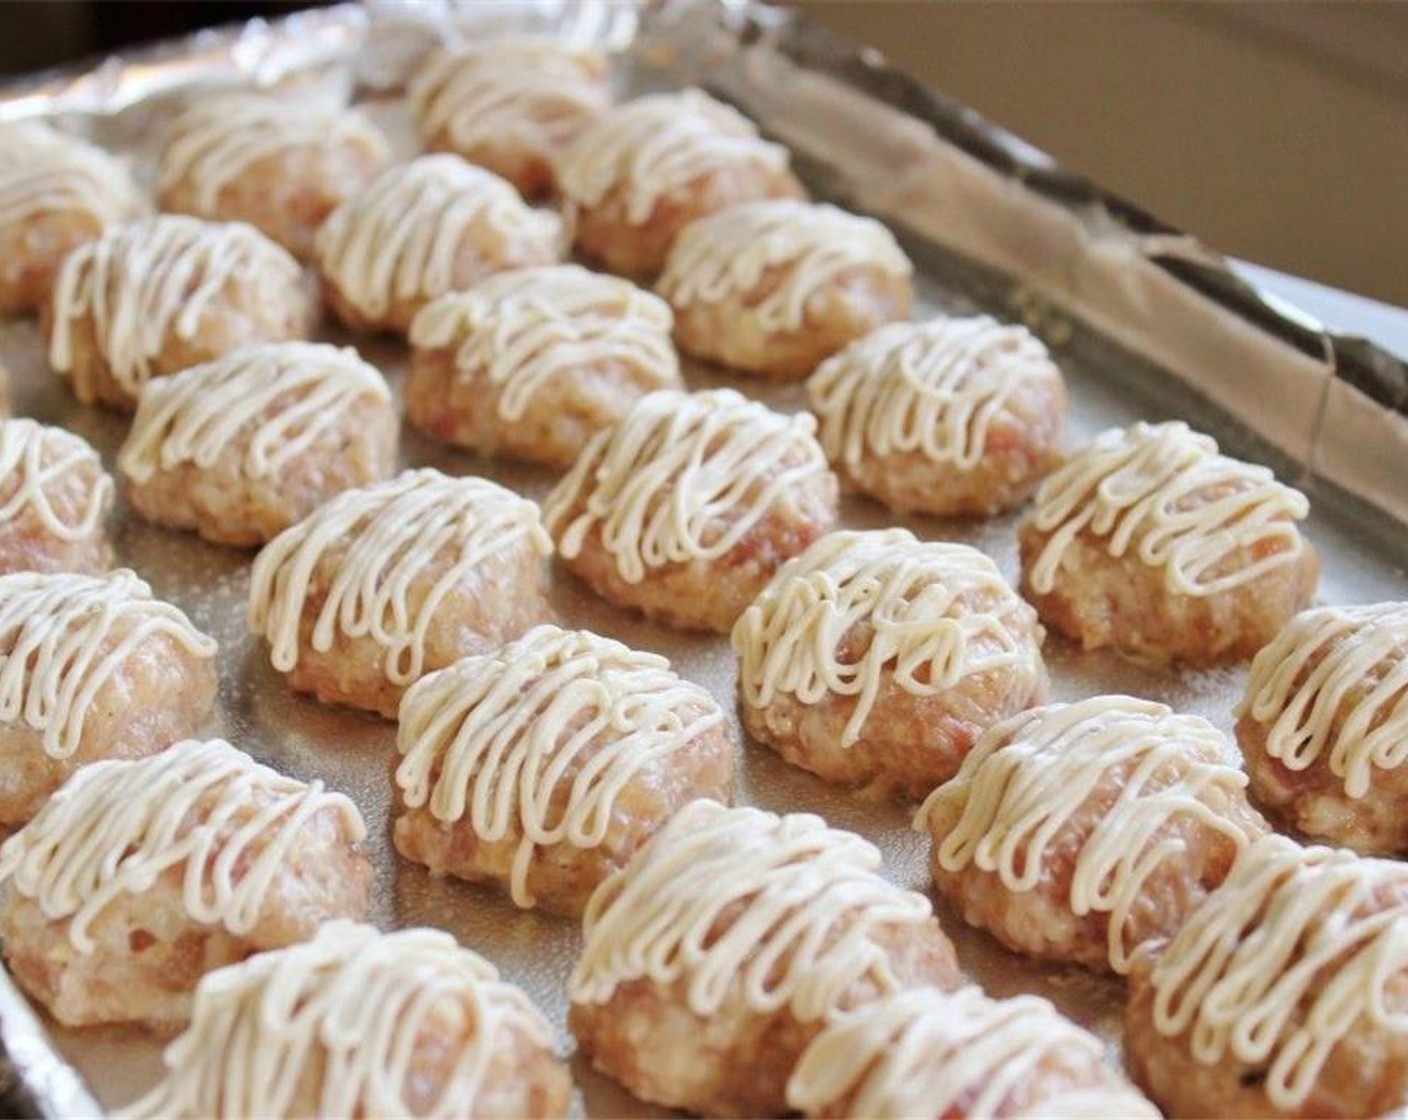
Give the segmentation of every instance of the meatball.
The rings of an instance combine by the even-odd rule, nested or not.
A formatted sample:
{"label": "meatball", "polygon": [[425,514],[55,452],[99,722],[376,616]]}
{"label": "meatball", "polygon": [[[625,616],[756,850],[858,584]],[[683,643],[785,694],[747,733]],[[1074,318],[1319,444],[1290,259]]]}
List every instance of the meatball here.
{"label": "meatball", "polygon": [[114,486],[96,451],[79,436],[23,418],[0,420],[0,574],[21,571],[102,573],[112,565],[112,553],[106,523],[114,502]]}
{"label": "meatball", "polygon": [[1118,1074],[1106,1066],[1102,1041],[1063,1017],[1048,1001],[1030,996],[991,1000],[974,986],[949,994],[924,988],[894,993],[863,1006],[819,1034],[808,1046],[788,1084],[789,1106],[812,1118],[932,1118],[936,1120],[966,1120],[970,1118],[1065,1117],[1160,1120],[1160,1113]]}
{"label": "meatball", "polygon": [[747,203],[699,218],[684,228],[674,242],[656,288],[673,306],[676,316],[675,337],[683,352],[753,374],[780,379],[801,378],[842,347],[883,324],[907,317],[913,303],[912,266],[890,232],[881,223],[834,208],[784,198]]}
{"label": "meatball", "polygon": [[343,202],[361,192],[390,159],[386,138],[361,113],[343,108],[328,110],[309,105],[293,107],[274,95],[240,92],[201,96],[172,123],[158,172],[161,209],[215,220],[249,222],[301,260],[311,260],[315,233],[329,214]]}
{"label": "meatball", "polygon": [[714,1116],[780,1115],[786,1111],[786,1083],[807,1044],[832,1020],[880,996],[917,984],[952,989],[960,982],[954,951],[922,895],[901,890],[879,877],[880,855],[872,845],[809,814],[776,815],[752,808],[729,809],[709,800],[686,805],[622,870],[599,886],[586,907],[584,952],[569,982],[570,1026],[585,1057],[644,1100]]}
{"label": "meatball", "polygon": [[658,273],[676,236],[691,221],[741,203],[767,198],[799,198],[805,194],[790,170],[788,152],[779,145],[761,140],[752,121],[695,88],[680,92],[647,95],[608,110],[563,150],[556,163],[557,184],[565,198],[578,252],[612,271],[636,277]]}
{"label": "meatball", "polygon": [[80,768],[31,820],[0,847],[0,934],[7,963],[15,980],[65,1026],[126,1022],[167,1030],[187,1020],[194,985],[207,972],[259,952],[305,940],[328,918],[364,916],[368,905],[371,864],[357,846],[366,832],[356,806],[344,796],[278,774],[221,740],[187,740],[145,759],[96,761]]}
{"label": "meatball", "polygon": [[640,398],[654,389],[682,387],[678,359],[670,340],[673,317],[665,302],[627,282],[570,265],[520,269],[491,277],[468,292],[443,295],[420,312],[410,327],[411,362],[404,389],[409,420],[428,435],[487,454],[500,454],[562,468],[569,467],[593,434],[620,421]]}
{"label": "meatball", "polygon": [[1408,868],[1398,862],[1360,857],[1346,850],[1304,846],[1275,835],[1244,850],[1225,883],[1199,908],[1197,919],[1140,954],[1131,977],[1125,1040],[1126,1060],[1135,1079],[1171,1116],[1378,1117],[1398,1112],[1408,1094],[1408,979],[1402,966],[1408,935]]}
{"label": "meatball", "polygon": [[563,148],[608,107],[610,100],[607,60],[599,52],[567,45],[549,38],[515,37],[491,39],[437,54],[409,84],[409,100],[426,148],[454,153],[503,177],[528,198],[542,198],[554,192],[553,161]]}
{"label": "meatball", "polygon": [[45,313],[49,361],[56,373],[71,380],[75,394],[83,404],[102,403],[124,411],[133,411],[141,384],[257,342],[280,341],[307,335],[313,311],[299,266],[292,256],[251,226],[239,223],[213,223],[185,216],[165,215],[131,224],[111,227],[97,240],[82,245],[65,259]]}
{"label": "meatball", "polygon": [[1264,819],[1246,802],[1246,776],[1223,762],[1228,745],[1223,735],[1200,717],[1175,714],[1164,705],[1122,696],[1101,696],[1070,704],[1055,704],[1023,713],[993,727],[975,745],[955,777],[934,791],[916,817],[915,827],[932,835],[931,868],[936,886],[971,925],[986,929],[1013,952],[1127,974],[1132,954],[1142,943],[1171,934],[1226,876],[1239,851],[1269,831]]}
{"label": "meatball", "polygon": [[739,658],[738,688],[744,726],[752,737],[776,750],[789,761],[830,781],[888,796],[923,798],[939,783],[952,777],[975,740],[993,723],[1046,699],[1047,676],[1041,653],[1043,634],[1033,610],[1014,593],[989,557],[966,545],[919,541],[908,530],[830,533],[783,567],[734,626],[731,640]]}
{"label": "meatball", "polygon": [[418,310],[445,292],[467,289],[498,271],[554,263],[562,225],[554,214],[530,209],[508,183],[492,173],[467,163],[455,155],[426,155],[383,172],[369,188],[337,208],[317,233],[315,253],[325,300],[335,315],[352,331],[407,331]]}
{"label": "meatball", "polygon": [[153,598],[149,586],[125,569],[100,577],[69,574],[17,573],[0,577],[0,825],[17,825],[32,818],[51,794],[81,765],[103,758],[136,758],[151,754],[197,731],[212,709],[217,689],[216,642],[197,630],[178,608]]}
{"label": "meatball", "polygon": [[370,710],[393,719],[405,688],[430,670],[442,668],[467,655],[489,652],[548,618],[546,557],[553,550],[534,503],[482,478],[450,478],[432,469],[406,471],[391,481],[343,493],[272,540],[256,557],[251,576],[249,627],[269,641],[273,668],[287,675],[290,686],[324,701]]}
{"label": "meatball", "polygon": [[75,247],[100,235],[107,226],[137,218],[148,209],[125,164],[97,147],[38,123],[0,123],[0,316],[37,311],[46,301],[63,258]]}
{"label": "meatball", "polygon": [[118,459],[129,503],[141,517],[158,524],[195,531],[213,543],[242,546],[263,544],[343,491],[389,478],[394,471],[399,422],[385,379],[352,350],[311,343],[289,342],[258,345],[142,386],[134,422]]}
{"label": "meatball", "polygon": [[369,926],[341,920],[323,924],[310,941],[263,954],[210,975],[197,987],[190,1027],[165,1051],[165,1079],[121,1114],[129,1118],[263,1118],[445,1115],[512,1120],[566,1117],[573,1083],[564,1064],[553,1054],[551,1025],[520,989],[501,980],[494,966],[441,931],[417,927],[384,934]]}
{"label": "meatball", "polygon": [[835,469],[852,486],[898,512],[986,518],[1023,502],[1058,461],[1066,408],[1066,393],[1061,373],[1040,341],[1026,329],[982,317],[942,318],[919,324],[893,324],[874,331],[823,363],[807,383],[811,406],[820,423],[819,437]]}
{"label": "meatball", "polygon": [[1369,606],[1310,610],[1297,615],[1253,661],[1236,729],[1253,795],[1270,810],[1307,835],[1346,845],[1366,853],[1390,855],[1408,852],[1408,678],[1408,603],[1385,603]]}
{"label": "meatball", "polygon": [[1107,431],[1044,481],[1019,532],[1024,591],[1048,627],[1090,649],[1110,648],[1141,660],[1202,665],[1248,659],[1314,596],[1319,566],[1314,548],[1302,539],[1296,523],[1309,513],[1305,495],[1276,481],[1269,470],[1220,455],[1212,438],[1192,432],[1182,421]]}
{"label": "meatball", "polygon": [[836,514],[837,483],[814,436],[815,420],[808,414],[786,417],[729,389],[691,394],[663,389],[642,399],[618,426],[598,433],[545,502],[544,515],[566,566],[608,601],[677,628],[726,632],[779,567],[833,527]]}

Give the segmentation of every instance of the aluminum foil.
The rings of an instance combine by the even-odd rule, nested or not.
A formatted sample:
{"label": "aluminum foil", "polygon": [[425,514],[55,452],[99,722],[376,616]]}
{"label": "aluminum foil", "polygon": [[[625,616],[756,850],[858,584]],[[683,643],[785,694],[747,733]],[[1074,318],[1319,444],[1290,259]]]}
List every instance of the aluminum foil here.
{"label": "aluminum foil", "polygon": [[[526,25],[612,46],[622,94],[701,81],[734,98],[795,148],[811,187],[891,216],[920,269],[921,313],[986,311],[1028,322],[1051,346],[1071,386],[1073,444],[1110,425],[1179,416],[1218,436],[1230,451],[1269,463],[1310,491],[1315,508],[1307,529],[1324,558],[1321,598],[1339,604],[1408,597],[1404,536],[1382,510],[1310,472],[1317,452],[1350,435],[1337,429],[1327,385],[1341,383],[1387,432],[1402,418],[1373,395],[1389,395],[1402,371],[1388,355],[1371,354],[1377,382],[1343,381],[1337,341],[1268,309],[1244,288],[1226,299],[1150,283],[1146,267],[1163,268],[1128,231],[1056,249],[1049,260],[1022,246],[1030,267],[1007,269],[992,227],[959,229],[902,162],[889,177],[874,170],[897,149],[927,168],[947,144],[949,171],[971,159],[961,213],[976,220],[1018,204],[1010,197],[1041,168],[1037,210],[1063,191],[1074,214],[1093,193],[1017,142],[985,125],[788,16],[743,4],[692,2],[651,6],[528,0],[482,6],[341,8],[199,37],[80,75],[53,77],[0,97],[0,116],[43,111],[128,153],[145,176],[174,99],[234,80],[281,82],[296,96],[320,97],[358,85],[404,155],[416,147],[395,89],[429,41]],[[393,725],[292,695],[243,624],[251,553],[219,548],[118,514],[117,556],[220,641],[221,697],[210,728],[281,770],[348,792],[368,819],[377,883],[371,919],[384,928],[424,924],[445,927],[523,985],[556,1024],[562,1053],[570,1053],[564,983],[581,944],[575,923],[512,908],[498,893],[430,875],[393,855],[388,833]],[[923,890],[927,839],[910,831],[908,809],[841,794],[742,738],[734,715],[735,664],[726,639],[679,635],[607,606],[560,572],[554,594],[564,620],[667,655],[681,674],[709,688],[729,713],[738,741],[738,800],[777,811],[812,811],[879,844],[894,882]],[[0,1032],[13,1074],[8,1114],[89,1115],[130,1101],[159,1076],[161,1041],[129,1029],[65,1030],[34,1016],[7,978],[0,974]],[[968,974],[995,995],[1037,992],[1104,1038],[1117,1062],[1124,986],[1078,969],[1041,966],[1008,953],[937,904]],[[1165,674],[1052,642],[1047,649],[1056,700],[1118,690],[1158,699],[1230,729],[1244,668]],[[65,384],[48,371],[33,322],[0,323],[0,359],[12,372],[16,413],[69,427],[97,445],[110,468],[128,424],[124,417],[77,405]],[[1248,368],[1300,378],[1317,369],[1307,432],[1277,431],[1236,410]],[[434,445],[408,429],[403,436],[403,462],[490,477],[540,499],[554,480],[546,471],[496,463]],[[1015,580],[1014,517],[978,524],[905,518],[922,538],[966,541],[988,551]],[[578,1110],[589,1117],[658,1115],[574,1059]],[[1135,292],[1155,295],[1193,338],[1151,341],[1110,311]],[[687,364],[686,377],[694,388],[731,384],[784,410],[802,406],[802,388],[741,380]],[[1144,236],[1215,274],[1218,260],[1134,212],[1107,207],[1105,221],[1139,220]],[[356,339],[361,351],[399,388],[406,352],[393,341]],[[878,529],[897,520],[876,504],[849,497],[842,508],[846,526]],[[1072,302],[1045,279],[1081,273],[1077,249],[1104,253]],[[1197,344],[1202,380],[1178,367]],[[1029,216],[1024,229],[1051,236],[1051,226]]]}

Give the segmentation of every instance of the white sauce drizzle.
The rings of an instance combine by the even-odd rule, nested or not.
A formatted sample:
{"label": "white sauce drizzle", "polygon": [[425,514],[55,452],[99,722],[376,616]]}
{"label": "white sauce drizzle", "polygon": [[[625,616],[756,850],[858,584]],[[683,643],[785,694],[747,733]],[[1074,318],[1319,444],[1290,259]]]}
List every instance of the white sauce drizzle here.
{"label": "white sauce drizzle", "polygon": [[[1122,558],[1133,544],[1139,562],[1162,570],[1168,592],[1205,598],[1233,589],[1299,560],[1304,546],[1295,522],[1307,516],[1310,504],[1301,492],[1277,482],[1269,469],[1220,455],[1215,441],[1179,421],[1107,430],[1044,481],[1037,494],[1030,522],[1051,537],[1029,572],[1032,588],[1042,595],[1053,590],[1065,552],[1078,535],[1088,532],[1105,539],[1109,555]],[[1266,555],[1227,572],[1222,568],[1243,549],[1261,549]]]}
{"label": "white sauce drizzle", "polygon": [[[394,777],[408,807],[427,806],[434,819],[451,824],[466,818],[475,836],[494,843],[515,832],[522,834],[511,868],[511,898],[522,908],[536,904],[526,882],[537,847],[565,843],[582,850],[598,847],[606,840],[619,794],[644,768],[688,746],[695,738],[723,723],[723,713],[705,690],[674,675],[667,659],[582,631],[571,632],[544,624],[491,656],[466,658],[417,682],[406,694],[399,711],[398,751],[404,756]],[[566,786],[567,803],[554,815],[553,803]]]}
{"label": "white sauce drizzle", "polygon": [[[774,503],[829,467],[814,435],[816,419],[806,412],[787,417],[728,389],[694,393],[663,390],[644,396],[619,425],[596,434],[544,504],[544,519],[556,536],[561,556],[576,557],[589,530],[600,524],[603,546],[613,555],[620,577],[631,583],[641,583],[648,569],[724,556],[765,516]],[[571,523],[565,520],[580,500],[586,504]]]}
{"label": "white sauce drizzle", "polygon": [[[101,531],[103,520],[113,501],[114,487],[111,477],[103,470],[98,453],[80,437],[60,428],[45,426],[27,418],[0,419],[0,493],[13,483],[15,488],[0,504],[0,523],[12,521],[32,510],[49,533],[66,542],[82,542]],[[54,508],[50,492],[67,489],[66,476],[90,468],[97,473],[85,498],[85,502],[76,520],[64,520]]]}
{"label": "white sauce drizzle", "polygon": [[417,1116],[446,1119],[473,1116],[497,1049],[510,1044],[511,1030],[548,1049],[552,1042],[550,1027],[522,990],[499,979],[497,968],[441,931],[416,927],[387,934],[343,919],[322,924],[312,940],[257,956],[207,975],[196,988],[191,1025],[163,1053],[167,1076],[150,1093],[115,1115],[126,1118],[282,1117],[295,1115],[307,1074],[317,1070],[316,1116],[411,1116],[417,1054],[432,1035],[460,1045],[432,1104]]}
{"label": "white sauce drizzle", "polygon": [[[619,985],[641,978],[666,987],[683,980],[688,1008],[699,1017],[715,1015],[734,993],[753,1011],[766,1015],[787,1008],[801,1022],[815,1021],[843,1009],[852,986],[867,979],[882,993],[899,988],[884,949],[871,938],[881,926],[927,924],[932,912],[926,897],[897,888],[879,876],[880,853],[857,835],[828,828],[822,818],[809,814],[776,815],[752,808],[729,808],[704,799],[686,805],[625,867],[593,892],[584,917],[585,950],[568,984],[571,1001],[588,1005],[608,1002]],[[743,908],[721,929],[720,918],[738,904]]]}
{"label": "white sauce drizzle", "polygon": [[34,122],[0,123],[0,228],[9,227],[46,213],[76,211],[89,213],[102,225],[138,216],[147,208],[123,163],[96,146]]}
{"label": "white sauce drizzle", "polygon": [[123,894],[142,894],[168,869],[182,867],[183,906],[194,923],[219,924],[235,936],[249,933],[256,925],[270,886],[308,821],[324,809],[338,813],[354,843],[365,838],[365,826],[355,804],[342,794],[324,792],[322,782],[304,783],[275,772],[224,741],[183,741],[156,755],[141,760],[101,760],[80,768],[27,825],[0,846],[0,879],[37,904],[50,921],[70,919],[66,933],[74,949],[86,955],[95,949],[88,928],[109,904]]}
{"label": "white sauce drizzle", "polygon": [[1178,817],[1188,818],[1242,848],[1255,838],[1206,803],[1212,790],[1238,796],[1248,783],[1244,773],[1220,762],[1227,746],[1223,734],[1201,717],[1177,714],[1163,704],[1121,696],[1101,696],[1070,704],[1055,704],[1025,712],[995,725],[979,739],[954,778],[934,791],[916,816],[915,827],[924,831],[939,804],[958,810],[957,822],[946,836],[936,838],[935,860],[948,873],[959,873],[971,865],[998,876],[1005,888],[1017,894],[1033,890],[1041,883],[1048,851],[1059,846],[1062,832],[1115,769],[1128,768],[1117,796],[1092,826],[1075,860],[1068,902],[1075,916],[1108,913],[1108,959],[1115,973],[1127,974],[1133,950],[1130,927],[1144,884],[1166,861],[1175,860],[1187,849],[1182,838],[1156,835]]}
{"label": "white sauce drizzle", "polygon": [[[281,672],[289,672],[298,662],[300,623],[311,584],[326,555],[341,552],[335,568],[323,574],[330,582],[310,638],[313,650],[328,652],[341,634],[351,638],[370,637],[386,650],[384,668],[390,682],[407,685],[423,673],[425,636],[444,597],[477,566],[495,554],[526,539],[542,557],[551,554],[552,542],[540,524],[537,505],[500,486],[480,478],[451,478],[433,469],[409,470],[389,482],[345,492],[272,540],[257,556],[252,569],[248,623],[270,642],[272,664]],[[412,610],[411,593],[418,575],[447,552],[451,562]]]}
{"label": "white sauce drizzle", "polygon": [[[800,704],[818,704],[830,695],[858,698],[842,735],[843,748],[859,739],[883,681],[890,678],[912,696],[937,696],[954,688],[967,676],[1021,666],[1034,675],[1041,673],[1040,645],[1011,627],[1018,617],[1034,621],[1031,610],[1013,592],[990,557],[962,544],[918,541],[907,529],[831,532],[784,565],[732,629],[732,645],[740,659],[739,680],[746,702],[757,709],[770,705],[779,694],[794,696]],[[873,631],[863,652],[844,642],[851,630],[862,623]]]}

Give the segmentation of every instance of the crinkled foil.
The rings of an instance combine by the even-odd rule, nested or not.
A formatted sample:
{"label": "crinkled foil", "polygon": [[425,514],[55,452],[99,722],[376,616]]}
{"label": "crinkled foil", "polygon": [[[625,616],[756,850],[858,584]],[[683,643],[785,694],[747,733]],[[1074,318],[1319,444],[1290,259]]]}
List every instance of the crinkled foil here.
{"label": "crinkled foil", "polygon": [[[393,92],[430,40],[524,27],[607,43],[617,54],[621,93],[701,82],[736,100],[797,150],[802,172],[816,190],[891,217],[919,267],[923,311],[987,312],[1028,322],[1046,340],[1067,373],[1072,395],[1072,443],[1112,424],[1178,416],[1217,435],[1233,452],[1265,461],[1309,489],[1316,507],[1307,530],[1324,557],[1323,599],[1334,604],[1408,597],[1403,534],[1342,474],[1329,486],[1308,474],[1317,452],[1395,429],[1402,417],[1386,404],[1402,368],[1376,355],[1378,381],[1355,385],[1334,375],[1333,343],[1302,324],[1299,349],[1282,322],[1164,283],[1153,245],[1214,274],[1217,261],[1170,231],[1132,233],[1117,208],[1093,218],[1089,200],[1068,183],[1068,222],[1057,222],[1057,169],[997,130],[981,131],[964,110],[919,97],[913,84],[782,13],[743,4],[684,2],[640,8],[621,3],[524,0],[480,5],[346,7],[197,36],[77,75],[53,76],[0,95],[0,117],[40,112],[126,152],[149,180],[161,124],[179,97],[236,81],[279,83],[294,97],[333,97],[356,84],[403,154],[415,150],[405,111]],[[567,1054],[565,981],[581,943],[574,923],[514,909],[493,891],[434,877],[393,855],[388,837],[390,724],[292,696],[244,625],[251,553],[219,548],[119,516],[117,555],[221,642],[220,710],[209,728],[284,771],[348,792],[368,818],[377,882],[372,920],[383,926],[439,925],[495,962],[550,1015]],[[909,829],[909,810],[841,794],[758,746],[744,746],[734,718],[735,663],[726,639],[679,635],[613,609],[561,572],[554,592],[564,620],[670,656],[679,672],[709,688],[729,712],[740,741],[738,800],[778,811],[813,811],[876,842],[896,883],[924,889],[927,840]],[[12,1070],[9,1113],[76,1117],[129,1102],[158,1076],[161,1041],[127,1029],[65,1030],[34,1015],[5,976],[0,975],[0,1031]],[[1118,1062],[1123,984],[1076,969],[1042,966],[1009,954],[938,905],[968,974],[995,995],[1038,992],[1107,1040]],[[1245,669],[1162,674],[1050,641],[1047,651],[1057,700],[1116,690],[1158,699],[1229,729]],[[118,415],[77,406],[65,383],[49,373],[33,322],[0,323],[0,358],[12,371],[16,412],[70,428],[96,444],[111,469],[128,422]],[[553,481],[548,472],[494,463],[434,445],[407,430],[403,462],[490,477],[540,499]],[[1015,578],[1014,517],[978,524],[906,518],[921,537],[966,541],[986,550]],[[579,1111],[590,1116],[658,1115],[574,1059]],[[1248,376],[1286,378],[1264,407],[1308,401],[1313,417],[1277,428],[1241,408]],[[731,384],[784,410],[801,407],[803,392],[686,367],[691,386]],[[1147,299],[1190,337],[1148,339],[1116,312]],[[406,352],[392,341],[358,339],[359,348],[399,388]],[[1337,415],[1327,380],[1358,396],[1344,399],[1380,427],[1316,430]],[[897,520],[878,505],[849,497],[842,512],[847,526],[878,529]],[[1024,211],[1017,198],[1037,164],[1051,180]]]}

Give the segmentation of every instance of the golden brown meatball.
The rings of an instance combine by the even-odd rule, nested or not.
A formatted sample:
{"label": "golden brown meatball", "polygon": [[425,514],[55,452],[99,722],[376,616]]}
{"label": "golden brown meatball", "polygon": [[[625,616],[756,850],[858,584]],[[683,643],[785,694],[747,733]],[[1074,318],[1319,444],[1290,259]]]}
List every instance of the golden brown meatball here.
{"label": "golden brown meatball", "polygon": [[551,194],[555,185],[553,162],[558,153],[610,105],[607,59],[596,51],[570,46],[550,38],[511,37],[490,39],[439,53],[412,80],[407,93],[419,130],[427,149],[454,153],[503,177],[530,200]]}
{"label": "golden brown meatball", "polygon": [[672,315],[664,301],[621,280],[569,265],[519,269],[489,278],[470,291],[444,295],[418,313],[410,329],[411,361],[404,388],[409,421],[430,435],[467,448],[565,468],[572,463],[593,434],[620,421],[641,397],[654,389],[682,387],[678,359],[670,339]]}
{"label": "golden brown meatball", "polygon": [[684,352],[753,374],[780,379],[803,378],[838,349],[884,324],[908,316],[913,300],[912,265],[888,230],[878,222],[834,208],[785,198],[741,204],[701,218],[682,229],[672,246],[656,289],[671,303],[676,315],[675,338]]}
{"label": "golden brown meatball", "polygon": [[736,623],[731,638],[739,659],[738,687],[744,726],[751,735],[793,763],[836,783],[885,795],[921,798],[953,775],[976,739],[992,724],[1045,699],[1047,676],[1041,653],[1043,633],[1033,610],[1014,593],[988,556],[965,545],[918,541],[908,530],[830,533],[783,567]]}
{"label": "golden brown meatball", "polygon": [[707,1115],[777,1115],[786,1111],[786,1084],[803,1050],[828,1022],[878,997],[918,984],[950,989],[960,982],[953,950],[922,895],[901,890],[879,877],[880,853],[856,835],[829,829],[819,817],[799,813],[781,817],[752,808],[727,809],[712,801],[695,801],[683,808],[624,868],[595,891],[586,909],[584,953],[569,983],[570,1025],[585,1057],[642,1099]]}
{"label": "golden brown meatball", "polygon": [[249,626],[268,640],[274,669],[286,674],[291,687],[321,700],[374,711],[393,719],[405,688],[430,670],[443,668],[465,656],[492,651],[548,618],[546,557],[553,550],[534,503],[482,478],[450,478],[432,469],[406,471],[389,482],[345,492],[275,538],[256,557],[251,576]]}
{"label": "golden brown meatball", "polygon": [[720,709],[707,691],[676,676],[665,659],[583,631],[570,632],[545,624],[493,654],[468,658],[423,678],[409,689],[399,709],[396,848],[405,858],[468,880],[500,883],[518,905],[580,916],[589,895],[685,803],[704,797],[726,802],[731,798],[733,745]]}
{"label": "golden brown meatball", "polygon": [[197,531],[203,538],[219,544],[252,546],[264,543],[344,491],[388,478],[394,470],[399,421],[385,379],[352,350],[311,343],[290,342],[258,345],[142,386],[134,422],[118,459],[128,500],[139,516],[158,524]]}
{"label": "golden brown meatball", "polygon": [[102,573],[112,565],[112,553],[106,523],[114,501],[114,486],[96,451],[79,436],[23,418],[0,420],[0,573],[25,571]]}
{"label": "golden brown meatball", "polygon": [[204,973],[261,951],[305,940],[328,918],[364,916],[369,897],[370,863],[357,846],[366,834],[362,819],[351,800],[271,771],[222,740],[187,740],[146,759],[97,761],[79,769],[34,818],[0,848],[0,936],[11,973],[23,988],[65,1026],[123,1022],[165,1029],[182,1024],[189,1015],[192,989]]}
{"label": "golden brown meatball", "polygon": [[1239,851],[1269,830],[1245,798],[1245,775],[1224,763],[1225,736],[1200,717],[1175,714],[1164,705],[1122,696],[1101,696],[1071,704],[1055,704],[1023,713],[993,727],[975,745],[954,779],[935,790],[916,817],[915,827],[932,835],[931,869],[938,888],[971,925],[986,929],[1010,949],[1037,957],[1125,973],[1139,945],[1179,930],[1200,902],[1223,881]]}
{"label": "golden brown meatball", "polygon": [[789,169],[789,156],[782,146],[761,140],[755,126],[741,114],[694,88],[681,92],[646,95],[609,110],[579,134],[558,157],[556,171],[579,253],[613,271],[633,276],[648,276],[662,268],[673,240],[688,223],[728,207],[764,198],[800,198],[805,193]]}
{"label": "golden brown meatball", "polygon": [[1108,430],[1045,480],[1019,532],[1024,591],[1048,627],[1090,649],[1110,648],[1139,659],[1200,665],[1247,659],[1275,635],[1290,617],[1313,598],[1319,566],[1314,548],[1301,537],[1296,523],[1309,513],[1305,495],[1276,481],[1268,469],[1222,456],[1212,438],[1194,433],[1181,421]]}
{"label": "golden brown meatball", "polygon": [[216,696],[215,642],[194,628],[179,608],[152,598],[151,589],[130,571],[119,570],[102,577],[67,574],[17,573],[0,577],[0,824],[15,825],[31,819],[49,796],[81,765],[103,758],[135,758],[154,753],[196,732],[209,714]]}
{"label": "golden brown meatball", "polygon": [[214,223],[184,216],[165,215],[107,230],[100,239],[82,245],[65,259],[44,316],[53,371],[71,380],[75,394],[83,404],[101,403],[126,411],[134,410],[140,385],[251,344],[306,336],[313,311],[298,263],[286,251],[252,227],[239,223]]}
{"label": "golden brown meatball", "polygon": [[369,188],[337,208],[317,233],[315,253],[326,302],[334,314],[352,331],[406,331],[420,309],[445,292],[464,290],[496,272],[555,262],[561,225],[555,214],[530,209],[506,181],[453,155],[429,155],[384,171]]}
{"label": "golden brown meatball", "polygon": [[832,528],[836,516],[837,484],[814,437],[815,421],[809,414],[786,417],[729,389],[692,394],[665,390],[645,396],[617,427],[598,433],[545,503],[544,515],[566,566],[609,602],[640,610],[650,618],[681,629],[727,631],[782,564]]}
{"label": "golden brown meatball", "polygon": [[807,383],[811,406],[820,423],[819,437],[835,469],[848,483],[894,510],[946,516],[987,517],[1021,504],[1058,460],[1067,402],[1062,375],[1040,341],[1023,327],[1003,325],[983,315],[975,318],[941,318],[919,324],[893,324],[874,331],[823,363]]}
{"label": "golden brown meatball", "polygon": [[1408,868],[1401,863],[1360,857],[1349,851],[1300,845],[1275,835],[1246,848],[1225,883],[1166,944],[1153,944],[1135,960],[1124,1049],[1133,1078],[1173,1117],[1376,1117],[1394,1114],[1408,1095],[1408,978],[1402,965],[1408,936]]}
{"label": "golden brown meatball", "polygon": [[275,95],[237,92],[201,96],[173,122],[160,160],[159,193],[161,209],[215,220],[249,222],[301,260],[311,260],[315,233],[329,214],[345,201],[361,192],[390,159],[386,139],[361,113],[343,108],[329,110],[306,104],[290,105]]}

